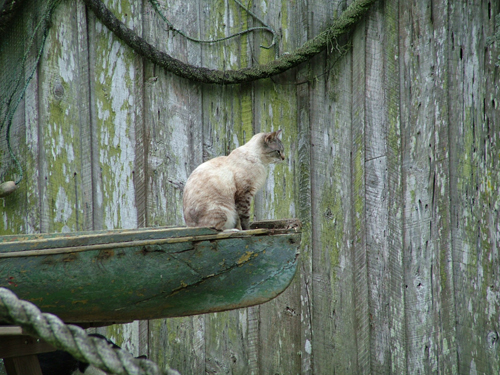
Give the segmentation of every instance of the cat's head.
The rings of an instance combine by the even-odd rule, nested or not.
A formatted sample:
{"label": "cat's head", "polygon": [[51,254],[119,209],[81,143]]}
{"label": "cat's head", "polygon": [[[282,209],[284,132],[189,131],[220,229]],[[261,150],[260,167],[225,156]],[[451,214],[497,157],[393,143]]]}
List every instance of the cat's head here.
{"label": "cat's head", "polygon": [[262,142],[262,150],[264,158],[263,159],[268,163],[277,163],[282,161],[285,159],[284,152],[284,147],[279,137],[282,131],[281,129],[274,132],[267,133],[263,133]]}

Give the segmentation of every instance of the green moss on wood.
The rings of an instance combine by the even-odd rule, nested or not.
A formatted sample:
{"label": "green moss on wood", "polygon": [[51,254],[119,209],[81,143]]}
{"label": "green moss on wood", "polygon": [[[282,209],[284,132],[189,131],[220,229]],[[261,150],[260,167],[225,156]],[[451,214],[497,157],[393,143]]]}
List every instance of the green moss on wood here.
{"label": "green moss on wood", "polygon": [[[339,263],[340,253],[344,247],[346,241],[344,237],[346,233],[344,225],[345,221],[345,210],[348,209],[344,204],[343,186],[339,185],[342,180],[333,177],[337,183],[327,180],[321,188],[322,193],[320,206],[316,215],[322,215],[321,226],[322,227],[318,228],[322,247],[322,261],[326,263],[330,263],[331,280],[332,284],[331,287],[334,291],[337,281],[335,276]],[[332,176],[341,176],[344,170],[341,165],[340,159],[336,158],[333,162],[333,167]]]}
{"label": "green moss on wood", "polygon": [[76,48],[68,48],[76,36],[76,29],[74,24],[68,21],[69,16],[67,12],[66,4],[58,8],[54,16],[54,21],[65,25],[65,29],[52,28],[46,45],[45,55],[47,59],[40,72],[40,84],[47,93],[43,100],[41,134],[41,146],[45,151],[45,165],[44,169],[46,181],[44,194],[52,199],[46,201],[45,212],[41,213],[48,216],[48,227],[44,229],[53,232],[65,232],[79,230],[79,220],[83,215],[82,208],[79,204],[78,188],[81,184],[80,147],[80,133],[78,119],[78,106],[73,104],[78,97],[78,90],[75,84],[77,80],[77,64],[74,59]]}

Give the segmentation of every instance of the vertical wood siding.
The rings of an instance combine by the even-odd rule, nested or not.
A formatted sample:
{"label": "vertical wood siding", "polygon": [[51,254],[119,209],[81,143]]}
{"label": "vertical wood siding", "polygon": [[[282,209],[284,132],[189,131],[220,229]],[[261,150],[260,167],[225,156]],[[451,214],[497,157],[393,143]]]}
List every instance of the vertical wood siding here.
{"label": "vertical wood siding", "polygon": [[[136,355],[146,354],[161,366],[168,364],[183,374],[445,374],[496,374],[500,372],[500,196],[500,68],[496,65],[500,47],[486,40],[496,32],[495,17],[500,11],[497,1],[414,1],[379,0],[350,34],[332,42],[325,51],[308,62],[277,77],[239,85],[206,85],[181,79],[137,55],[96,19],[81,2],[62,2],[56,12],[42,61],[14,118],[13,143],[25,166],[25,177],[18,192],[0,200],[0,234],[52,232],[173,225],[182,225],[182,188],[191,171],[202,162],[244,144],[255,132],[282,129],[287,161],[271,167],[269,177],[252,210],[253,219],[299,217],[304,225],[300,270],[292,285],[280,297],[263,305],[233,311],[181,318],[143,321],[97,329]],[[195,65],[218,69],[236,69],[274,60],[276,50],[258,48],[271,42],[268,32],[253,33],[215,44],[196,44],[167,28],[148,2],[109,0],[105,4],[129,27],[176,58]],[[325,29],[352,1],[264,1],[243,3],[277,31],[279,54],[290,52]],[[177,28],[200,40],[222,37],[260,24],[232,0],[198,1],[159,0],[161,9]],[[28,32],[34,28],[28,10],[23,10],[27,22],[15,24],[11,32]],[[0,173],[6,171],[9,160],[1,134]],[[0,51],[0,70],[8,66],[8,55],[20,46]]]}

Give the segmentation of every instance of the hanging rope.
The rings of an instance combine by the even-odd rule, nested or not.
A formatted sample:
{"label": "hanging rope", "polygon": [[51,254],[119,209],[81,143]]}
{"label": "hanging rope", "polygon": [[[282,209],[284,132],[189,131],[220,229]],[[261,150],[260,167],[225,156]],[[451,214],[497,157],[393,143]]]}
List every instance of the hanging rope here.
{"label": "hanging rope", "polygon": [[284,55],[267,64],[258,65],[238,70],[230,70],[224,71],[205,68],[184,63],[157,49],[142,38],[115,17],[113,13],[99,0],[83,0],[103,24],[137,53],[178,76],[203,83],[230,84],[249,82],[279,74],[308,60],[325,49],[331,41],[350,30],[367,11],[376,0],[356,0],[342,13],[340,17],[334,20],[331,27],[306,43],[292,53]]}
{"label": "hanging rope", "polygon": [[42,339],[51,345],[67,352],[78,360],[88,363],[108,373],[123,375],[181,375],[176,371],[168,368],[162,372],[155,363],[149,360],[134,358],[130,353],[118,348],[113,348],[107,344],[105,340],[94,337],[89,337],[83,329],[74,325],[67,325],[54,315],[42,312],[32,303],[18,299],[16,295],[8,289],[0,287],[0,320],[21,326],[29,335]]}
{"label": "hanging rope", "polygon": [[273,39],[272,43],[268,46],[260,45],[261,48],[270,49],[276,44],[277,36],[276,32],[268,25],[256,15],[248,9],[240,2],[238,0],[234,0],[238,5],[254,18],[264,25],[263,27],[253,27],[225,37],[211,40],[204,40],[191,37],[181,30],[177,29],[167,18],[163,13],[160,8],[159,4],[157,0],[150,0],[151,5],[152,5],[156,12],[164,22],[168,25],[170,29],[176,32],[181,35],[187,39],[197,43],[208,44],[216,43],[223,41],[242,35],[255,31],[262,30],[270,32],[273,34]]}

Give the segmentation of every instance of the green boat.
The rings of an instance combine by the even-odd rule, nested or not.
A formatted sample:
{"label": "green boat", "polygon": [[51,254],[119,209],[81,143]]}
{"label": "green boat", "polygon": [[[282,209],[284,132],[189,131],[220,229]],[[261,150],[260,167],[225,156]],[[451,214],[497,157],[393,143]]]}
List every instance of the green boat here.
{"label": "green boat", "polygon": [[36,304],[42,311],[55,314],[66,322],[87,325],[101,325],[139,320],[174,317],[229,310],[263,303],[282,293],[293,279],[297,266],[298,249],[301,239],[301,224],[296,218],[276,221],[262,221],[253,223],[249,230],[236,232],[220,232],[207,228],[172,227],[48,234],[13,235],[0,238],[0,286],[9,288],[20,298]]}

